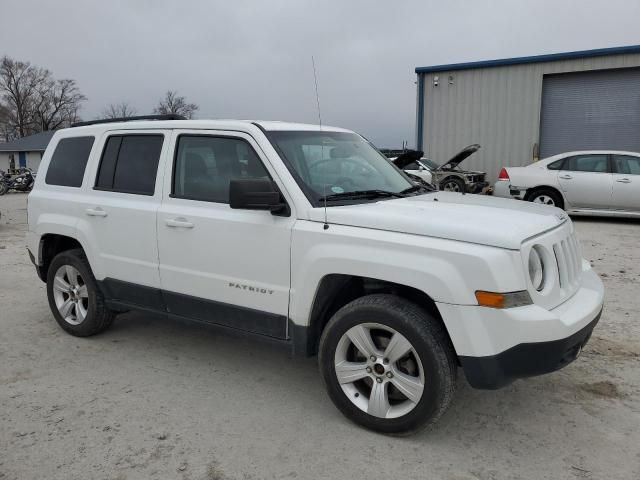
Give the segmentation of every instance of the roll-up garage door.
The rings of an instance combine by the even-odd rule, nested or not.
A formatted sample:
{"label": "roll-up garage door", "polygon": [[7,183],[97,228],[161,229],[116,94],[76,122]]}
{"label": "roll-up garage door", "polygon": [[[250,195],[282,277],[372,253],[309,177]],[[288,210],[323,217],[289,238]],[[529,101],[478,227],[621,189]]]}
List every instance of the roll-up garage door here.
{"label": "roll-up garage door", "polygon": [[578,150],[608,149],[640,152],[640,67],[620,69],[549,75],[545,75],[543,82],[540,139],[540,159],[559,153]]}

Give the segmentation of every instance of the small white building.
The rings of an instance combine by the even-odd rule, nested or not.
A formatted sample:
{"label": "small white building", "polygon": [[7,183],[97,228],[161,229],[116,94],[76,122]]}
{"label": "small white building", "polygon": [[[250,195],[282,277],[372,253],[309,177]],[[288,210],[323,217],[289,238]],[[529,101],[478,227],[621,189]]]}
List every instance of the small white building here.
{"label": "small white building", "polygon": [[44,152],[48,144],[54,133],[53,130],[36,134],[5,143],[0,143],[0,170],[7,171],[23,167],[27,167],[37,172]]}

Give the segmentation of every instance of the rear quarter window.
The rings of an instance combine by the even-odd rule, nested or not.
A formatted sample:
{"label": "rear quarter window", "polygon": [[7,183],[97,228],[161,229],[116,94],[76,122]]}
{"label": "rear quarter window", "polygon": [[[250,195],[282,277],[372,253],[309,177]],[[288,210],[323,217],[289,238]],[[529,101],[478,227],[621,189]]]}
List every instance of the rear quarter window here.
{"label": "rear quarter window", "polygon": [[547,169],[552,170],[561,170],[565,161],[564,157],[563,159],[558,160],[551,163],[547,165]]}
{"label": "rear quarter window", "polygon": [[85,137],[74,137],[61,139],[57,144],[48,167],[45,179],[45,184],[71,187],[81,187],[86,166],[94,141],[94,136],[87,136]]}

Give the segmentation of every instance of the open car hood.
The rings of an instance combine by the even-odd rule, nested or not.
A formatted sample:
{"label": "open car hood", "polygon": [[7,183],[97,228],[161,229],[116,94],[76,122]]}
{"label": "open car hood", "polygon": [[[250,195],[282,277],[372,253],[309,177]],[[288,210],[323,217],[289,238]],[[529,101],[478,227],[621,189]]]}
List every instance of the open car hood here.
{"label": "open car hood", "polygon": [[461,162],[481,148],[480,144],[473,144],[466,147],[458,153],[452,157],[449,161],[440,166],[440,169],[445,169],[450,170],[456,168]]}
{"label": "open car hood", "polygon": [[423,157],[424,152],[422,151],[409,150],[404,153],[392,160],[391,160],[398,168],[403,169],[409,164],[419,160]]}

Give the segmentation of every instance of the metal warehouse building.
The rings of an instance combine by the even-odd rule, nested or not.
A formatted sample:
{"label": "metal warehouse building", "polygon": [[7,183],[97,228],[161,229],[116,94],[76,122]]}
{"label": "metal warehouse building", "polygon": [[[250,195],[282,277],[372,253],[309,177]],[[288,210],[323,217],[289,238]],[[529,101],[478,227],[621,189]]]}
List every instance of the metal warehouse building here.
{"label": "metal warehouse building", "polygon": [[417,67],[417,119],[416,145],[429,158],[441,163],[469,144],[478,143],[483,147],[464,164],[465,168],[486,171],[490,180],[495,180],[501,166],[522,166],[538,159],[566,151],[590,149],[611,149],[640,151],[640,45],[506,59],[422,67]]}

